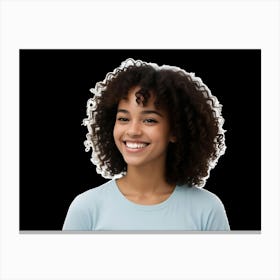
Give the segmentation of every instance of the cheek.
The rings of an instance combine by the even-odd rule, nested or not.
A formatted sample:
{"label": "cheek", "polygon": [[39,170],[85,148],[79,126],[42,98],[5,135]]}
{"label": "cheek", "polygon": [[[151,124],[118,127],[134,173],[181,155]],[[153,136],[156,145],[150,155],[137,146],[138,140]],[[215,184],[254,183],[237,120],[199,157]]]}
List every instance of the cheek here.
{"label": "cheek", "polygon": [[118,125],[116,123],[113,130],[113,135],[114,141],[117,147],[119,148],[120,144],[120,142],[119,142],[121,138],[122,132],[122,131]]}
{"label": "cheek", "polygon": [[168,143],[169,143],[171,136],[170,129],[169,131],[168,127],[163,127],[157,131],[154,132],[154,136],[157,141],[157,142]]}
{"label": "cheek", "polygon": [[113,130],[113,137],[116,144],[116,142],[118,134],[118,129],[115,123]]}

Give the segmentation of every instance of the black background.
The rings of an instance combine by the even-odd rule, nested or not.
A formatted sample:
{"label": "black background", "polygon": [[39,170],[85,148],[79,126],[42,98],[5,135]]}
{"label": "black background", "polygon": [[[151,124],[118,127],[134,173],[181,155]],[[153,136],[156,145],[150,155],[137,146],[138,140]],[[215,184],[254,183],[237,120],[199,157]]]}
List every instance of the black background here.
{"label": "black background", "polygon": [[119,66],[122,61],[129,57],[159,64],[175,65],[195,74],[207,85],[223,106],[224,125],[227,149],[208,179],[205,188],[219,196],[225,206],[232,230],[261,230],[261,50],[20,50],[20,208],[20,230],[61,230],[69,206],[75,196],[86,190],[99,185],[107,181],[95,173],[95,167],[90,161],[91,152],[85,152],[84,142],[87,129],[81,124],[86,115],[86,102],[93,95],[88,91],[99,81],[103,80],[106,74]]}

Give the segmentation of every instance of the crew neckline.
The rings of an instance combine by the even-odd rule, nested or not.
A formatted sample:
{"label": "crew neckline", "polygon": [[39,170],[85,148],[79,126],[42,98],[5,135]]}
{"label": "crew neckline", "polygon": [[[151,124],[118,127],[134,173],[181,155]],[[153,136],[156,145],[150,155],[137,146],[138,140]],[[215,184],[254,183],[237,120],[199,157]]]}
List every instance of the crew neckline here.
{"label": "crew neckline", "polygon": [[139,204],[132,201],[126,198],[124,194],[120,191],[119,187],[116,181],[116,179],[114,179],[113,182],[113,186],[116,193],[118,197],[128,205],[128,206],[140,209],[141,210],[145,210],[149,211],[159,209],[167,206],[173,200],[176,195],[178,187],[177,184],[174,189],[170,195],[167,199],[159,203],[150,205]]}

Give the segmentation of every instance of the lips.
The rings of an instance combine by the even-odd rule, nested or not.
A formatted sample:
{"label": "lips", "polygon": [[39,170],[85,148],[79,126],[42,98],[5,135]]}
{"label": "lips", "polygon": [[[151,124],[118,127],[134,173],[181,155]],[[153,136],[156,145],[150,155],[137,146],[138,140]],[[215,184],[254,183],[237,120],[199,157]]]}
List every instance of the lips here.
{"label": "lips", "polygon": [[138,149],[142,149],[149,145],[150,144],[145,142],[141,142],[137,141],[139,142],[128,141],[124,141],[124,143],[127,148],[136,150]]}

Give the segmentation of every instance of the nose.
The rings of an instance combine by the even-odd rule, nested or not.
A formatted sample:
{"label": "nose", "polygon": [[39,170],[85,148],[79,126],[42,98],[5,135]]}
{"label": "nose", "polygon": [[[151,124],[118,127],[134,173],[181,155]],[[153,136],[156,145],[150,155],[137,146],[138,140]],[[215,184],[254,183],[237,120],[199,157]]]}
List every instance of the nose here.
{"label": "nose", "polygon": [[141,125],[139,122],[135,121],[132,122],[131,121],[127,129],[127,135],[130,137],[136,137],[141,135],[142,134]]}

